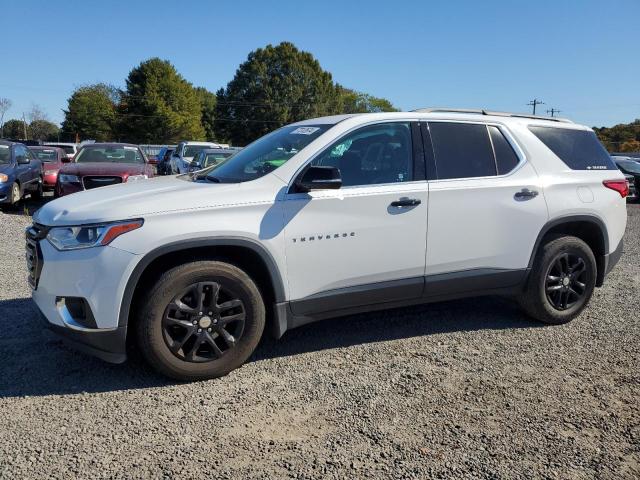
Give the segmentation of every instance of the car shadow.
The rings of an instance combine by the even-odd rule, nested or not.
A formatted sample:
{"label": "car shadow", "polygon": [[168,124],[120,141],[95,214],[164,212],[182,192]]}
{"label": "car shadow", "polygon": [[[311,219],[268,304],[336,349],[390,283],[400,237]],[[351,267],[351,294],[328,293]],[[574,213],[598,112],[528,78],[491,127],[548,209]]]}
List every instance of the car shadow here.
{"label": "car shadow", "polygon": [[32,216],[37,210],[50,201],[54,199],[52,192],[45,192],[43,197],[39,199],[33,199],[29,193],[28,195],[15,205],[11,206],[7,205],[3,205],[0,211],[5,214],[11,215],[28,216]]}
{"label": "car shadow", "polygon": [[[42,326],[34,303],[29,298],[0,301],[0,329],[4,332],[0,342],[0,398],[28,396],[41,396],[103,392],[160,387],[177,383],[159,375],[137,357],[122,365],[112,365],[68,348],[61,339]],[[528,319],[509,300],[494,298],[481,298],[404,308],[327,320],[304,326],[286,333],[278,342],[267,335],[249,361],[254,362],[324,350],[452,332],[482,330],[532,328],[540,325]]]}

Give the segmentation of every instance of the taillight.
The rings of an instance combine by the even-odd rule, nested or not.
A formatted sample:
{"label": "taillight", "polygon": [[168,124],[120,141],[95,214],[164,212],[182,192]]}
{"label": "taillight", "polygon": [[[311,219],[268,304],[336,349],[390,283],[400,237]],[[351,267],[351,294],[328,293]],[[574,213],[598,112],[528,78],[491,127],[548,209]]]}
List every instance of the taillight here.
{"label": "taillight", "polygon": [[621,180],[618,179],[614,180],[604,180],[603,183],[604,186],[610,189],[617,191],[621,196],[623,198],[627,197],[629,193],[629,188],[628,184],[626,180]]}

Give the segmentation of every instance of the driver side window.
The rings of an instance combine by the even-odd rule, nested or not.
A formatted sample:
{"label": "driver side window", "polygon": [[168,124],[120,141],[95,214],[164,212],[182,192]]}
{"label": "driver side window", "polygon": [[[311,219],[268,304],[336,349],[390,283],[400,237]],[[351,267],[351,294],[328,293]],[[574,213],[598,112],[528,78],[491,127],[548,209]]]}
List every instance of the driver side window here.
{"label": "driver side window", "polygon": [[343,187],[395,183],[413,181],[413,169],[411,127],[409,121],[400,123],[385,123],[364,127],[348,134],[333,144],[311,162],[313,166],[330,166],[340,169]]}

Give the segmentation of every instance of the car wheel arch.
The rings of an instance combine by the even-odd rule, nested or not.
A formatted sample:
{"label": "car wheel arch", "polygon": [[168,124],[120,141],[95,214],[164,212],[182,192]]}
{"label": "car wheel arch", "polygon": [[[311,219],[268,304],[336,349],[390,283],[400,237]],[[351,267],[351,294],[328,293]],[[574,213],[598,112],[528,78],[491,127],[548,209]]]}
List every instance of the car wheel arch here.
{"label": "car wheel arch", "polygon": [[[285,290],[282,276],[272,255],[259,243],[251,239],[232,237],[234,238],[211,238],[193,239],[170,243],[157,248],[145,254],[134,268],[127,281],[121,301],[118,320],[118,326],[128,326],[131,313],[135,310],[135,303],[139,295],[146,285],[163,272],[178,264],[207,258],[212,259],[225,260],[240,267],[251,271],[247,272],[256,282],[263,293],[266,302],[273,303],[285,301]],[[244,255],[244,265],[239,265],[238,255],[241,251]],[[249,265],[250,260],[260,260],[253,262],[253,266]],[[270,308],[266,305],[268,313]]]}
{"label": "car wheel arch", "polygon": [[607,228],[603,220],[594,215],[568,215],[555,218],[549,221],[543,226],[538,235],[531,253],[528,267],[529,271],[533,266],[533,264],[536,254],[543,243],[544,238],[550,235],[562,234],[575,236],[586,242],[592,250],[596,258],[597,268],[597,279],[596,286],[601,286],[604,279],[605,261],[606,255],[610,252],[609,248],[608,233]]}

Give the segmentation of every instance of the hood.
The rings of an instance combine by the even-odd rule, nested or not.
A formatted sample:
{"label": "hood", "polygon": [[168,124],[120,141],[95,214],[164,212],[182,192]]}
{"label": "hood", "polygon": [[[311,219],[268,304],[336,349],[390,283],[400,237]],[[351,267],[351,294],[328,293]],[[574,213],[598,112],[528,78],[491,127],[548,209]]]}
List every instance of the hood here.
{"label": "hood", "polygon": [[276,176],[267,175],[261,179],[251,182],[235,184],[218,184],[206,182],[193,182],[174,177],[156,177],[152,179],[103,187],[80,192],[59,198],[46,204],[34,214],[33,221],[45,225],[75,225],[137,218],[165,212],[175,212],[230,205],[273,201],[283,184]]}
{"label": "hood", "polygon": [[145,164],[139,164],[108,162],[89,162],[85,163],[73,163],[65,164],[61,169],[60,173],[83,176],[88,175],[111,175],[118,176],[141,175],[145,173]]}
{"label": "hood", "polygon": [[10,164],[0,164],[0,173],[7,173],[7,174],[13,171],[14,169],[14,167]]}

